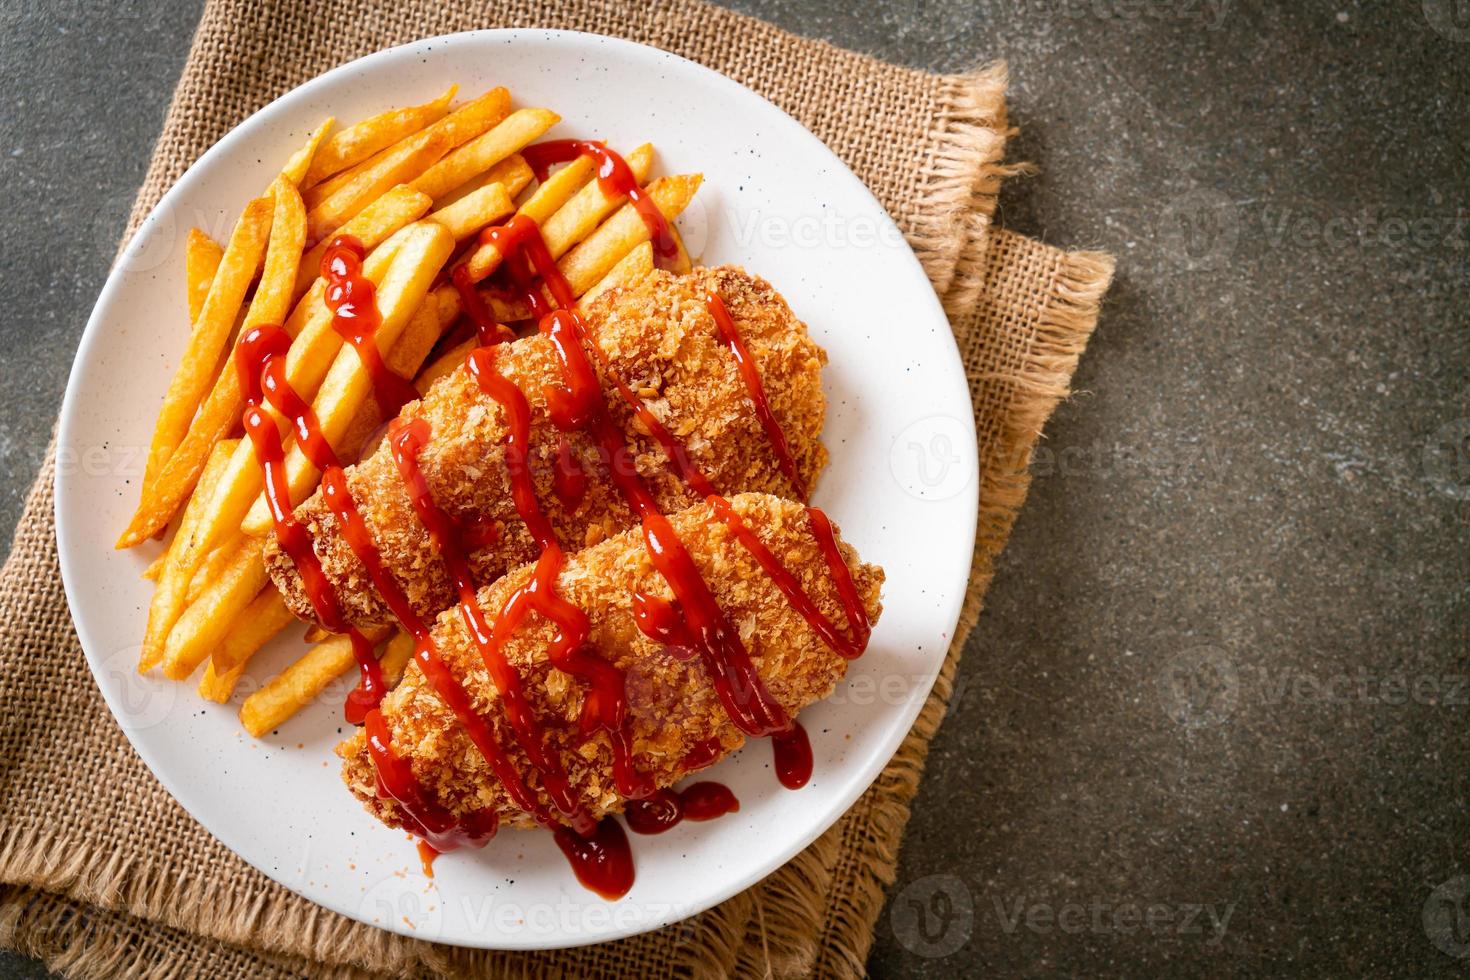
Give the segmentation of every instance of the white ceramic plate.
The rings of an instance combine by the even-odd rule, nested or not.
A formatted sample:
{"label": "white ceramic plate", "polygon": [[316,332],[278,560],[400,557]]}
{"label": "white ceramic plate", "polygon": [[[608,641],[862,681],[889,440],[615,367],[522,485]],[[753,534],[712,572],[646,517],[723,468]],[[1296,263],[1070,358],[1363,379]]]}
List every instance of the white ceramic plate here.
{"label": "white ceramic plate", "polygon": [[[447,36],[384,51],[329,72],[269,105],[213,146],[170,190],[113,270],[82,338],[61,417],[56,516],[62,573],[82,645],[113,714],[160,781],[209,831],[253,866],[314,902],[354,918],[419,938],[477,947],[520,949],[572,946],[636,934],[694,914],[749,886],[782,864],[834,822],[880,772],[914,721],[951,639],[970,564],[977,509],[975,442],[966,383],[950,330],[921,267],[873,196],[826,147],[776,107],[720,74],[657,50],[601,36],[510,29]],[[711,770],[742,802],[739,813],[651,838],[632,835],[638,878],[629,895],[610,904],[579,887],[549,834],[505,832],[482,851],[442,856],[431,883],[420,874],[412,844],[369,818],[340,782],[332,748],[342,732],[343,685],[263,741],[251,741],[237,726],[237,707],[202,702],[191,686],[135,674],[151,586],[138,576],[159,546],[119,553],[111,547],[135,505],[144,448],[187,332],[182,248],[188,228],[197,224],[223,242],[244,203],[264,187],[310,127],[328,115],[347,121],[438,94],[452,81],[468,96],[503,83],[521,105],[547,105],[565,117],[549,136],[598,137],[626,150],[648,139],[657,147],[659,172],[703,171],[706,181],[681,225],[692,252],[709,264],[736,262],[774,282],[831,355],[826,374],[832,463],[814,493],[865,559],[886,567],[885,611],[867,652],[832,699],[803,713],[817,759],[814,779],[798,793],[778,786],[764,739]],[[259,656],[250,673],[267,678],[303,649],[296,630]]]}

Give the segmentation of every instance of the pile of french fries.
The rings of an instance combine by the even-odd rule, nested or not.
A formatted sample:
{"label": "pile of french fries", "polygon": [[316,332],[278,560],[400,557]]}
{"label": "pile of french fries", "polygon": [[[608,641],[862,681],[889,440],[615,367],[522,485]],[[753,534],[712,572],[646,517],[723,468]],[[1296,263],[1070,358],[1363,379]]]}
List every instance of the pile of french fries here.
{"label": "pile of french fries", "polygon": [[[450,276],[463,263],[476,283],[495,272],[505,258],[479,232],[521,213],[536,221],[553,258],[581,304],[615,286],[637,282],[655,267],[647,225],[625,199],[605,193],[588,158],[578,158],[539,183],[520,152],[560,120],[549,108],[513,108],[509,91],[498,87],[456,107],[454,86],[429,103],[390,110],[339,130],[329,118],[314,131],[261,196],[249,202],[223,246],[193,228],[185,249],[188,312],[193,328],[154,429],[138,509],[116,546],[127,549],[170,534],[167,548],[143,573],[156,583],[138,667],[182,682],[204,667],[198,690],[205,699],[226,704],[258,651],[295,620],[264,570],[263,543],[273,527],[251,441],[240,436],[244,398],[231,355],[235,338],[259,324],[281,324],[292,337],[284,371],[292,388],[310,403],[324,435],[344,465],[371,452],[384,422],[360,357],[333,328],[319,260],[335,235],[353,235],[367,250],[363,274],[374,283],[381,322],[375,338],[387,365],[422,391],[458,366],[476,340],[453,343],[462,302]],[[350,639],[310,629],[306,654],[243,698],[241,724],[255,737],[273,730],[356,666]],[[645,143],[626,156],[635,177],[670,222],[685,209],[701,182],[697,174],[649,179],[654,149]],[[290,422],[269,409],[283,435],[293,506],[315,492],[321,475],[291,438]],[[387,629],[375,633],[386,681],[396,684],[413,653],[408,635]],[[530,315],[523,307],[487,292],[480,294],[498,320],[513,326]],[[690,262],[681,241],[673,272],[687,271]]]}

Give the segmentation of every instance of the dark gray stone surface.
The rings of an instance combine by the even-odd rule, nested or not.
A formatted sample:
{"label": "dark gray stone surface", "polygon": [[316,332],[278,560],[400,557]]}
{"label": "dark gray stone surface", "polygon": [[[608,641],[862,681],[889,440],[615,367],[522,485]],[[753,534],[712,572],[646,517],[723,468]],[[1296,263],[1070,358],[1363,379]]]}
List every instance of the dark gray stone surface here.
{"label": "dark gray stone surface", "polygon": [[[951,71],[1002,56],[1012,63],[1016,156],[1039,164],[1040,176],[1006,186],[1003,223],[1062,245],[1107,248],[1119,257],[1119,276],[1070,401],[1050,424],[1033,488],[962,666],[956,702],[935,743],[870,966],[874,975],[1456,975],[1470,966],[1470,867],[1464,722],[1470,697],[1470,296],[1470,16],[1453,0],[1255,6],[1221,0],[911,0],[874,9],[830,2],[743,0],[732,5],[789,29],[915,66]],[[0,520],[12,524],[49,432],[73,350],[186,50],[196,4],[172,2],[105,13],[67,2],[56,9],[6,2],[0,60],[9,93],[0,125],[3,225]],[[27,961],[7,958],[0,975],[29,975]]]}

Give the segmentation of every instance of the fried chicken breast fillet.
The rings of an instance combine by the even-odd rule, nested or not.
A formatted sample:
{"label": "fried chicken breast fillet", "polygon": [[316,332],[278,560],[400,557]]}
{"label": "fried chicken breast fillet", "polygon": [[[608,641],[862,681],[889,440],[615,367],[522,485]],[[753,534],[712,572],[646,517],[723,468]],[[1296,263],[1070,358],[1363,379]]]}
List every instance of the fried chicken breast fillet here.
{"label": "fried chicken breast fillet", "polygon": [[[723,300],[760,374],[770,407],[785,432],[799,476],[810,487],[828,458],[819,438],[826,410],[820,375],[826,356],[773,287],[735,267],[700,268],[682,277],[658,271],[636,286],[608,291],[585,313],[587,335],[603,350],[613,376],[638,394],[722,494],[755,491],[795,497],[748,396],[747,389],[706,305],[712,291]],[[462,365],[401,411],[401,418],[426,420],[432,433],[419,461],[433,499],[455,522],[489,530],[495,540],[470,553],[470,565],[478,583],[489,583],[539,553],[513,503],[505,457],[508,416]],[[587,477],[585,495],[571,507],[553,489],[562,434],[548,418],[545,386],[563,383],[552,341],[536,334],[503,347],[495,366],[525,393],[532,411],[530,444],[537,497],[565,551],[591,545],[632,525],[634,518],[588,434],[566,433],[571,453]],[[348,485],[388,571],[397,579],[418,614],[427,619],[450,606],[456,597],[443,563],[413,508],[387,444],[348,470]],[[363,627],[389,623],[392,617],[319,492],[296,509],[296,516],[310,531],[323,568],[338,595],[348,624]],[[680,510],[699,500],[672,469],[657,442],[636,422],[633,411],[593,356],[611,418],[624,435],[640,473],[664,513]],[[294,564],[271,537],[264,550],[267,569],[290,609],[303,620],[318,621]]]}
{"label": "fried chicken breast fillet", "polygon": [[[558,594],[587,613],[591,626],[589,642],[600,656],[624,671],[634,766],[664,788],[692,772],[685,758],[700,743],[719,742],[719,758],[742,745],[745,736],[730,720],[700,658],[684,659],[638,630],[631,605],[635,591],[671,599],[672,592],[651,561],[640,531],[635,527],[569,557],[557,583]],[[706,502],[669,516],[671,522],[731,624],[735,626],[770,694],[794,717],[801,708],[830,694],[848,663],[826,645]],[[442,702],[414,662],[381,706],[395,754],[408,760],[426,795],[458,817],[489,808],[497,812],[502,826],[534,827],[533,817],[515,806],[448,707]],[[505,647],[550,746],[565,766],[577,799],[596,817],[624,809],[613,776],[613,753],[605,731],[582,741],[575,727],[585,693],[582,682],[550,666],[546,651],[555,629],[544,616],[530,615]],[[761,493],[731,497],[731,505],[744,522],[785,564],[824,615],[847,636],[848,627],[833,579],[802,505]],[[514,740],[498,694],[457,609],[440,616],[432,631],[438,654],[465,686],[477,711],[491,723],[527,785],[551,808],[536,772]],[[363,730],[339,745],[345,783],[376,817],[391,826],[403,826],[397,802],[377,797],[375,771]],[[853,548],[838,539],[839,549],[871,622],[881,614],[882,569],[862,562]],[[522,566],[479,592],[480,605],[492,616],[532,575],[532,566]]]}

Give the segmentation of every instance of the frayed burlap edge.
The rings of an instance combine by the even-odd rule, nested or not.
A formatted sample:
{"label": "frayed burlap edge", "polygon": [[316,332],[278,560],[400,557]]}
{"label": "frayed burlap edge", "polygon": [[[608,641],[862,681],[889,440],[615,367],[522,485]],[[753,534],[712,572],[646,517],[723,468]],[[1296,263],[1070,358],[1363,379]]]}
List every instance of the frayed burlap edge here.
{"label": "frayed burlap edge", "polygon": [[322,980],[367,980],[373,975],[351,968],[326,968],[295,958],[273,958],[255,951],[205,941],[191,934],[164,930],[154,924],[125,915],[75,903],[68,898],[22,888],[0,888],[0,946],[40,959],[50,971],[64,976],[103,980],[124,976],[133,980],[171,980],[207,976],[214,980],[289,980],[309,975]]}
{"label": "frayed burlap edge", "polygon": [[945,77],[928,141],[931,148],[920,168],[921,188],[917,197],[928,204],[907,239],[939,296],[953,300],[957,309],[967,309],[980,285],[975,272],[983,258],[986,234],[995,213],[1000,185],[1009,168],[1002,164],[1005,143],[1013,132],[1007,128],[1005,94],[1008,87],[1008,66],[1002,61],[969,73]]}
{"label": "frayed burlap edge", "polygon": [[[981,461],[980,514],[971,576],[954,637],[937,680],[912,730],[868,793],[875,800],[861,833],[867,852],[848,894],[824,908],[825,923],[814,947],[821,957],[810,971],[803,969],[773,975],[862,976],[887,889],[895,880],[901,840],[924,769],[929,746],[946,713],[960,656],[982,610],[983,598],[993,576],[993,562],[1007,538],[1032,483],[1029,468],[1036,441],[1055,407],[1070,394],[1070,379],[1094,329],[1102,300],[1112,280],[1114,260],[1104,252],[1063,253],[1053,275],[1052,301],[1042,311],[1021,371],[1010,380],[1020,390],[997,445],[1015,447],[1011,454],[994,453]],[[827,834],[839,839],[847,828],[843,821]],[[832,850],[841,854],[841,844],[834,839]]]}

